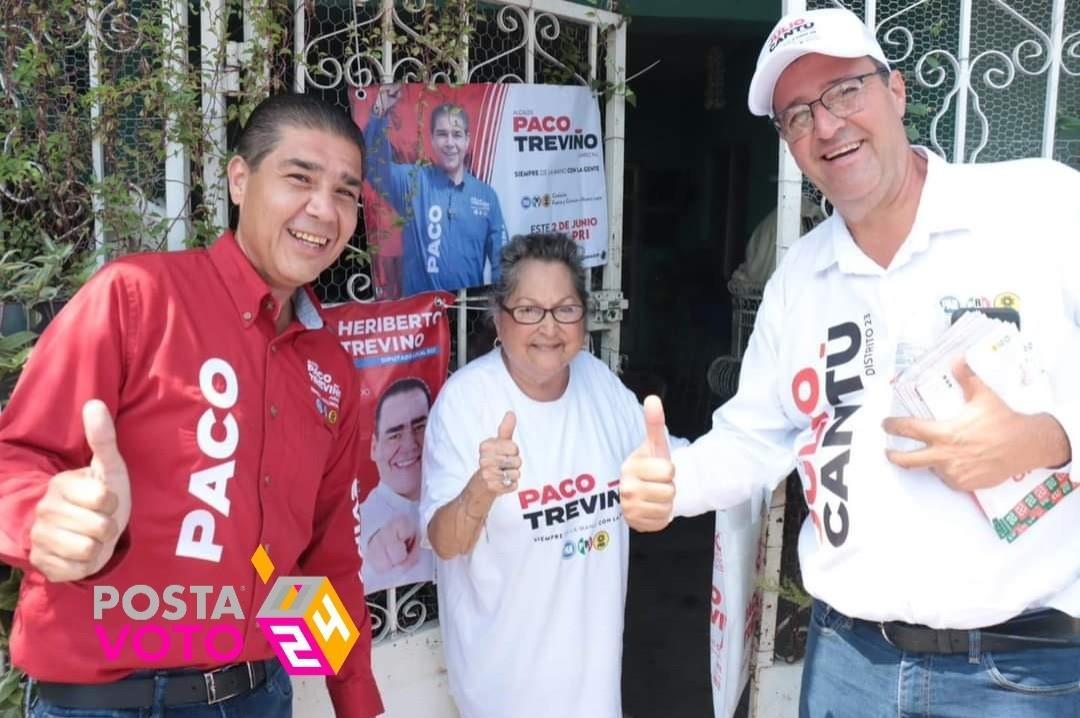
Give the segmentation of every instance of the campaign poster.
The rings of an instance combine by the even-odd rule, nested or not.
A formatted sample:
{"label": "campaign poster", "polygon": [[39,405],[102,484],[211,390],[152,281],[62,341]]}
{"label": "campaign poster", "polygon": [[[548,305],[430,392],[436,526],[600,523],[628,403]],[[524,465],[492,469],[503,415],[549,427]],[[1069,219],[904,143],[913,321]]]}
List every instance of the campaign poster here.
{"label": "campaign poster", "polygon": [[456,87],[419,84],[395,84],[358,88],[351,95],[352,117],[365,135],[364,217],[376,298],[392,299],[432,290],[451,290],[488,285],[498,279],[500,248],[512,236],[534,232],[562,232],[578,242],[586,268],[607,262],[608,233],[606,189],[599,103],[588,87],[523,84],[474,84]]}
{"label": "campaign poster", "polygon": [[764,543],[759,540],[768,506],[763,496],[756,496],[740,504],[716,513],[714,537],[714,560],[711,593],[710,634],[710,668],[715,718],[729,718],[735,714],[750,674],[751,653],[762,613],[762,591],[759,584],[764,565]]}
{"label": "campaign poster", "polygon": [[[351,495],[355,539],[363,560],[361,576],[367,593],[434,579],[434,560],[430,549],[421,548],[419,526],[419,500],[421,488],[421,459],[429,410],[448,373],[450,340],[447,310],[455,298],[445,292],[429,292],[403,300],[367,303],[351,303],[328,307],[325,312],[328,322],[351,357],[357,372],[361,406],[360,439],[369,462],[356,482]],[[378,483],[361,504],[359,486],[372,484],[376,478]]]}

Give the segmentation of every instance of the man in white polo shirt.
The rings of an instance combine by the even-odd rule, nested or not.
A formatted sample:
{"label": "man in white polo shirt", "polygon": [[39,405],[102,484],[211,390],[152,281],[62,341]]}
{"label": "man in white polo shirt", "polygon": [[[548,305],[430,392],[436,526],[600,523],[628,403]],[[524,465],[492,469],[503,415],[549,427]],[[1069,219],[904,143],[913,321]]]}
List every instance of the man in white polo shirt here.
{"label": "man in white polo shirt", "polygon": [[[669,456],[659,402],[646,402],[647,441],[623,465],[622,510],[637,530],[661,530],[673,517],[728,507],[778,483],[794,465],[799,470],[810,511],[800,535],[799,552],[805,587],[815,598],[800,705],[802,716],[936,716],[994,718],[1080,716],[1080,510],[1068,466],[1080,439],[1080,279],[1080,173],[1052,161],[1033,159],[986,165],[950,165],[926,149],[909,145],[903,124],[906,96],[904,77],[891,69],[872,32],[847,10],[828,9],[789,15],[780,21],[764,45],[750,89],[750,110],[771,117],[800,167],[836,208],[833,215],[790,248],[765,290],[736,396],[716,412],[711,432]],[[1044,414],[1015,413],[962,363],[953,370],[967,397],[963,415],[950,423],[896,417],[891,380],[899,367],[934,344],[949,325],[954,308],[1011,306],[1050,375],[1056,402]],[[1011,542],[1001,539],[970,494],[1038,468],[1058,468],[1051,488],[1059,500],[1031,528]],[[926,444],[915,451],[895,451],[890,434]]]}

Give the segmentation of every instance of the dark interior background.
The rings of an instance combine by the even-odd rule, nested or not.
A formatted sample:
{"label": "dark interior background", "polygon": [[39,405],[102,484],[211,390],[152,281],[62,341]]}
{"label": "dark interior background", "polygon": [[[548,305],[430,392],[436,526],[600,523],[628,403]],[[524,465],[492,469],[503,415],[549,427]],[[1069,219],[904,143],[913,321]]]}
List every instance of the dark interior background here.
{"label": "dark interior background", "polygon": [[[623,290],[630,304],[622,330],[622,353],[627,357],[624,379],[640,395],[657,392],[664,398],[669,428],[677,435],[694,438],[705,432],[720,398],[710,392],[705,373],[714,358],[731,352],[732,302],[726,283],[743,258],[749,233],[776,205],[777,136],[769,124],[746,110],[746,93],[762,40],[780,14],[779,2],[637,0],[629,5],[628,76],[659,59],[659,65],[630,82],[637,106],[627,108]],[[709,669],[709,619],[714,515],[678,520],[660,534],[633,534],[624,658],[624,713],[633,718],[713,715]],[[706,96],[721,97],[723,107],[706,109]]]}

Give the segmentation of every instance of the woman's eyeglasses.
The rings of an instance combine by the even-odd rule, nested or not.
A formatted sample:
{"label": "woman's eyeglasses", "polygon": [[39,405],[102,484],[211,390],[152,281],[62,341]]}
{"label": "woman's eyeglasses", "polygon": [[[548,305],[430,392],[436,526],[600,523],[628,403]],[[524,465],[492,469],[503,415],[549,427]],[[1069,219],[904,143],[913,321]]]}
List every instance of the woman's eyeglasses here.
{"label": "woman's eyeglasses", "polygon": [[535,305],[522,305],[510,307],[500,303],[501,308],[508,313],[516,323],[526,325],[533,325],[541,323],[547,314],[551,314],[555,321],[561,324],[572,324],[581,321],[584,316],[585,307],[580,304],[566,304],[550,308],[546,308]]}

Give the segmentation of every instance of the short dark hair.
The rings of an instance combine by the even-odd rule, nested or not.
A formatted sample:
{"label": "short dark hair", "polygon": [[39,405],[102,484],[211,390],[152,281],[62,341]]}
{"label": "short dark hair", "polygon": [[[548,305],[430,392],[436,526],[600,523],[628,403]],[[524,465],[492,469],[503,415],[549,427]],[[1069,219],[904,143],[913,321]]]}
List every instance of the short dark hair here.
{"label": "short dark hair", "polygon": [[454,103],[443,103],[434,108],[431,114],[430,123],[430,133],[434,133],[437,120],[443,116],[452,116],[460,118],[464,127],[466,134],[469,134],[469,120],[468,115],[462,106]]}
{"label": "short dark hair", "polygon": [[379,425],[384,404],[390,397],[418,390],[424,394],[429,409],[432,403],[432,399],[430,390],[424,381],[416,377],[407,377],[398,380],[392,384],[381,396],[377,405],[375,417],[374,434],[378,435],[379,429]]}
{"label": "short dark hair", "polygon": [[354,143],[363,156],[364,150],[364,140],[361,130],[343,110],[328,102],[310,95],[284,94],[269,96],[258,104],[239,133],[236,150],[252,170],[256,169],[267,154],[273,151],[280,139],[281,130],[287,127],[325,131]]}
{"label": "short dark hair", "polygon": [[580,251],[576,243],[563,233],[532,233],[513,237],[502,249],[500,266],[501,272],[492,294],[493,310],[504,305],[517,286],[520,278],[520,265],[527,260],[533,260],[563,264],[570,273],[575,292],[581,304],[586,305],[588,293],[586,286],[585,272]]}

